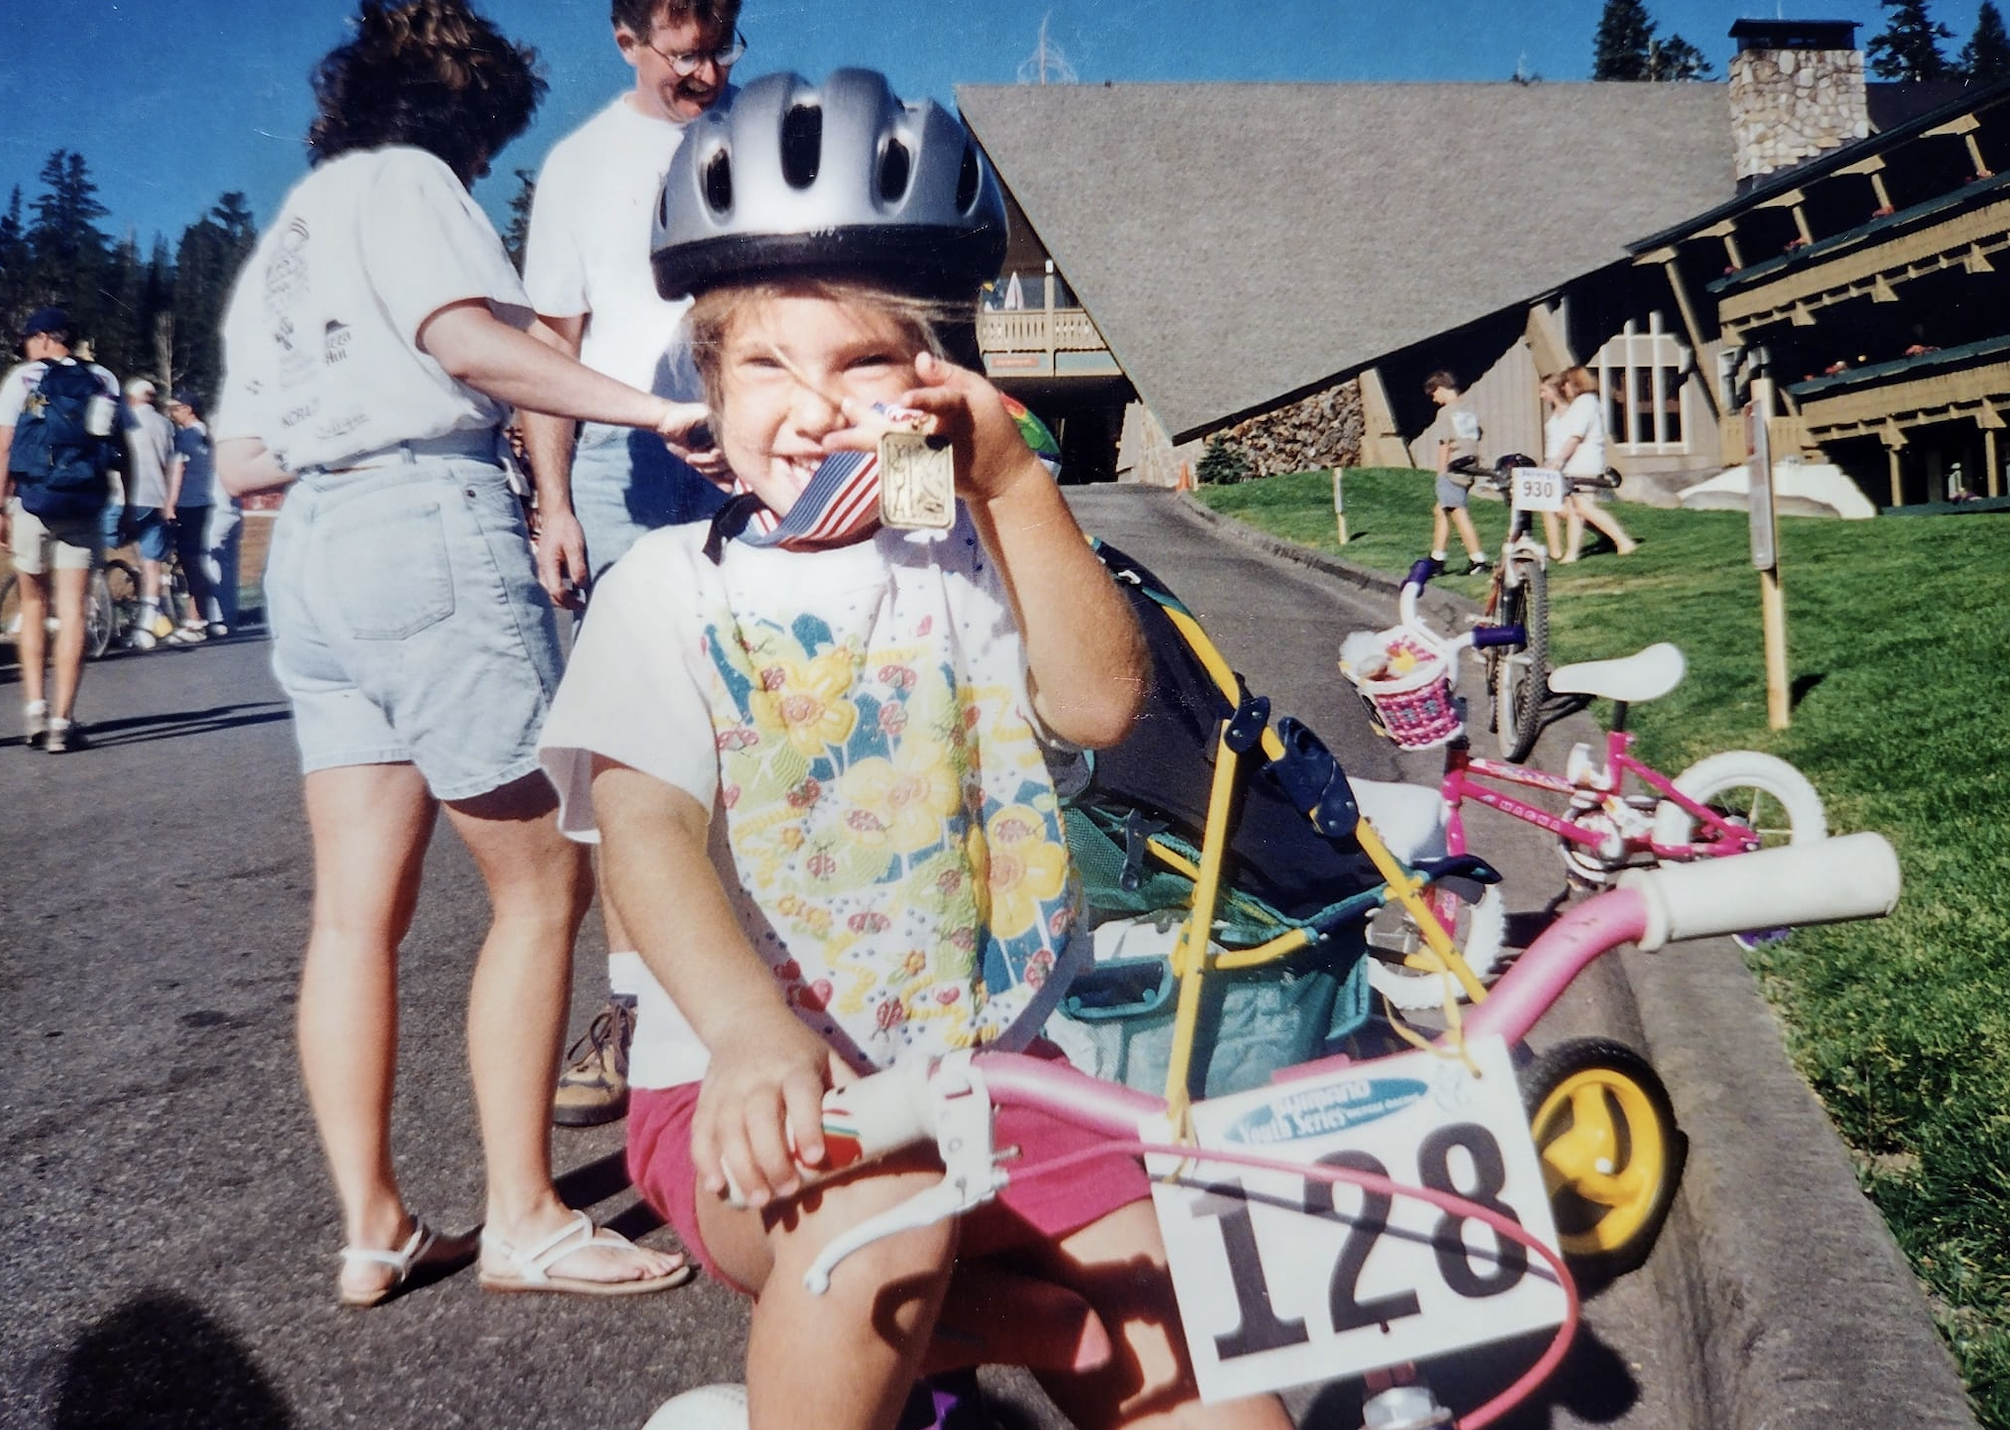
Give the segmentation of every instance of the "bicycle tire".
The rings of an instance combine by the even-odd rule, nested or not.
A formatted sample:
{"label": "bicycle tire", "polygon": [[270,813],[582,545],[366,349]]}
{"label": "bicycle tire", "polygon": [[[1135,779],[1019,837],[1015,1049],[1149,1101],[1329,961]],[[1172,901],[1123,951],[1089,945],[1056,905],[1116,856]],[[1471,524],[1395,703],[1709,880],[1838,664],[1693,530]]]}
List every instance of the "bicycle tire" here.
{"label": "bicycle tire", "polygon": [[[1676,776],[1672,783],[1684,796],[1758,832],[1762,848],[1791,843],[1815,842],[1827,836],[1825,810],[1819,794],[1801,772],[1781,758],[1755,751],[1733,750],[1706,757]],[[1696,822],[1678,803],[1663,799],[1656,808],[1653,837],[1658,844],[1687,844],[1694,839]]]}
{"label": "bicycle tire", "polygon": [[102,656],[110,646],[116,617],[107,579],[102,569],[94,569],[90,574],[87,589],[84,655],[86,659],[96,659]]}
{"label": "bicycle tire", "polygon": [[[1425,944],[1413,918],[1400,904],[1392,903],[1377,913],[1369,928],[1370,947],[1393,957],[1370,956],[1367,975],[1370,985],[1400,1011],[1418,1011],[1443,1007],[1448,994],[1456,1001],[1468,1001],[1463,985],[1452,975],[1408,968],[1399,960]],[[1499,885],[1485,885],[1477,902],[1463,899],[1449,889],[1432,887],[1424,895],[1475,976],[1485,983],[1501,963],[1506,933],[1506,909]]]}
{"label": "bicycle tire", "polygon": [[1601,1285],[1639,1267],[1647,1259],[1671,1209],[1686,1160],[1687,1143],[1662,1080],[1647,1061],[1627,1046],[1601,1037],[1568,1040],[1539,1054],[1519,1076],[1564,1257],[1582,1285]]}
{"label": "bicycle tire", "polygon": [[1504,584],[1501,623],[1522,626],[1526,638],[1521,649],[1502,652],[1492,688],[1496,745],[1502,758],[1511,762],[1525,760],[1533,750],[1540,733],[1543,697],[1546,693],[1549,670],[1546,571],[1539,559],[1518,558],[1519,581]]}
{"label": "bicycle tire", "polygon": [[141,603],[141,588],[138,572],[131,564],[121,558],[111,558],[103,564],[100,573],[104,581],[111,618],[106,649],[124,644],[138,620]]}

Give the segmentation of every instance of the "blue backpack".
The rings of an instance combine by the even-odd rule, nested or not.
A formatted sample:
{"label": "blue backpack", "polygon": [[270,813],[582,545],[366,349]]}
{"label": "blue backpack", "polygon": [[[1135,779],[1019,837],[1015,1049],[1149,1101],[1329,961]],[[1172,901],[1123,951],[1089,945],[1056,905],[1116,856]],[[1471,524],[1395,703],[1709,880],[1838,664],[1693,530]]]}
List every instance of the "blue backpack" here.
{"label": "blue backpack", "polygon": [[97,517],[110,498],[108,474],[113,462],[112,437],[98,437],[89,430],[90,403],[108,397],[95,370],[80,362],[48,362],[35,392],[28,397],[15,431],[7,462],[24,509],[45,520],[74,521]]}

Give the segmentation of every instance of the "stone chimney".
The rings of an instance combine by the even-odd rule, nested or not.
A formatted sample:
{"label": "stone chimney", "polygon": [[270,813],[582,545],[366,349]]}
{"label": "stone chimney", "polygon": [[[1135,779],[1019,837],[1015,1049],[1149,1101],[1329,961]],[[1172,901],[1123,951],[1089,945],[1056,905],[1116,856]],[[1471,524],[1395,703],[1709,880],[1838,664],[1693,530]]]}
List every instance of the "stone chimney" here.
{"label": "stone chimney", "polygon": [[1739,45],[1730,65],[1729,85],[1738,184],[1742,187],[1823,152],[1869,136],[1864,57],[1854,44],[1857,22],[1740,19],[1729,32]]}

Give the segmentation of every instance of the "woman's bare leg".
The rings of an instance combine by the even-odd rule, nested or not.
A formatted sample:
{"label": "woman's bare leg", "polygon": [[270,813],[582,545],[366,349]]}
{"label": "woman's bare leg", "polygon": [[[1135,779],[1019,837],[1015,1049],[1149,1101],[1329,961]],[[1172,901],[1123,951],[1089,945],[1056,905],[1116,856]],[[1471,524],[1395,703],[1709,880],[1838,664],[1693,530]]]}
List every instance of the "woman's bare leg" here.
{"label": "woman's bare leg", "polygon": [[[312,772],[305,777],[305,799],[316,864],[312,927],[302,971],[297,1022],[304,1083],[342,1207],[346,1245],[387,1250],[401,1245],[412,1229],[396,1181],[388,1139],[397,1045],[397,951],[410,924],[420,884],[423,856],[437,810],[417,770],[408,763],[343,767]],[[344,1290],[361,1293],[388,1284],[392,1274],[387,1266],[351,1264],[341,1273]]]}
{"label": "woman's bare leg", "polygon": [[[475,859],[488,891],[493,918],[477,964],[468,1010],[469,1057],[488,1175],[486,1229],[515,1248],[536,1245],[573,1219],[552,1185],[550,1146],[550,1090],[556,1071],[569,998],[572,946],[592,892],[586,851],[558,832],[555,796],[541,775],[532,775],[482,797],[448,804],[448,816]],[[552,1267],[553,1274],[579,1280],[621,1281],[662,1278],[683,1266],[683,1258],[634,1247],[594,1245],[570,1253]],[[498,1261],[488,1269],[507,1275],[511,1268]]]}
{"label": "woman's bare leg", "polygon": [[1579,498],[1583,522],[1590,525],[1613,541],[1620,555],[1630,554],[1636,544],[1615,515],[1589,498]]}

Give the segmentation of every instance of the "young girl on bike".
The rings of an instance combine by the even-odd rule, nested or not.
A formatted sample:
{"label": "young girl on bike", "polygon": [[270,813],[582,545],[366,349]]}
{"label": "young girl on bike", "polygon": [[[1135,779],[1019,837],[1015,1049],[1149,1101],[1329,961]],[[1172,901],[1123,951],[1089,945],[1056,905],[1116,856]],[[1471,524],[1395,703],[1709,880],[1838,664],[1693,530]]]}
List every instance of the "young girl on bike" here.
{"label": "young girl on bike", "polygon": [[[1065,1179],[1029,1179],[958,1223],[893,1235],[846,1262],[822,1298],[804,1290],[803,1272],[831,1238],[940,1179],[929,1156],[900,1156],[805,1189],[797,1165],[821,1161],[820,1095],[864,1072],[974,1044],[1019,1050],[1031,1043],[1082,950],[1072,938],[1077,892],[1047,758],[1118,740],[1136,712],[1146,671],[1138,630],[999,392],[944,357],[935,317],[965,322],[1004,254],[1003,201],[963,127],[932,103],[902,105],[875,73],[842,70],[821,86],[778,74],[749,85],[728,114],[698,119],[667,176],[654,259],[662,292],[695,292],[692,344],[738,493],[712,525],[646,535],[599,588],[540,744],[569,831],[601,840],[608,887],[654,978],[638,1009],[629,1128],[630,1174],[714,1273],[756,1297],[746,1363],[750,1425],[890,1428],[928,1356],[938,1324],[966,1328],[1000,1309],[963,1296],[966,1275],[1049,1290],[1095,1309],[1114,1342],[1094,1366],[1054,1354],[1039,1373],[1066,1414],[1080,1426],[1289,1426],[1274,1399],[1198,1405],[1143,1174],[1134,1161],[1099,1162]],[[883,406],[919,413],[954,449],[958,510],[947,532],[884,530],[869,499],[811,514],[827,492],[827,457],[872,452]],[[1005,1115],[997,1135],[1033,1161],[1094,1139],[1050,1117]],[[1029,1345],[1052,1333],[1036,1314],[1010,1330]],[[748,1205],[724,1200],[729,1171]]]}

